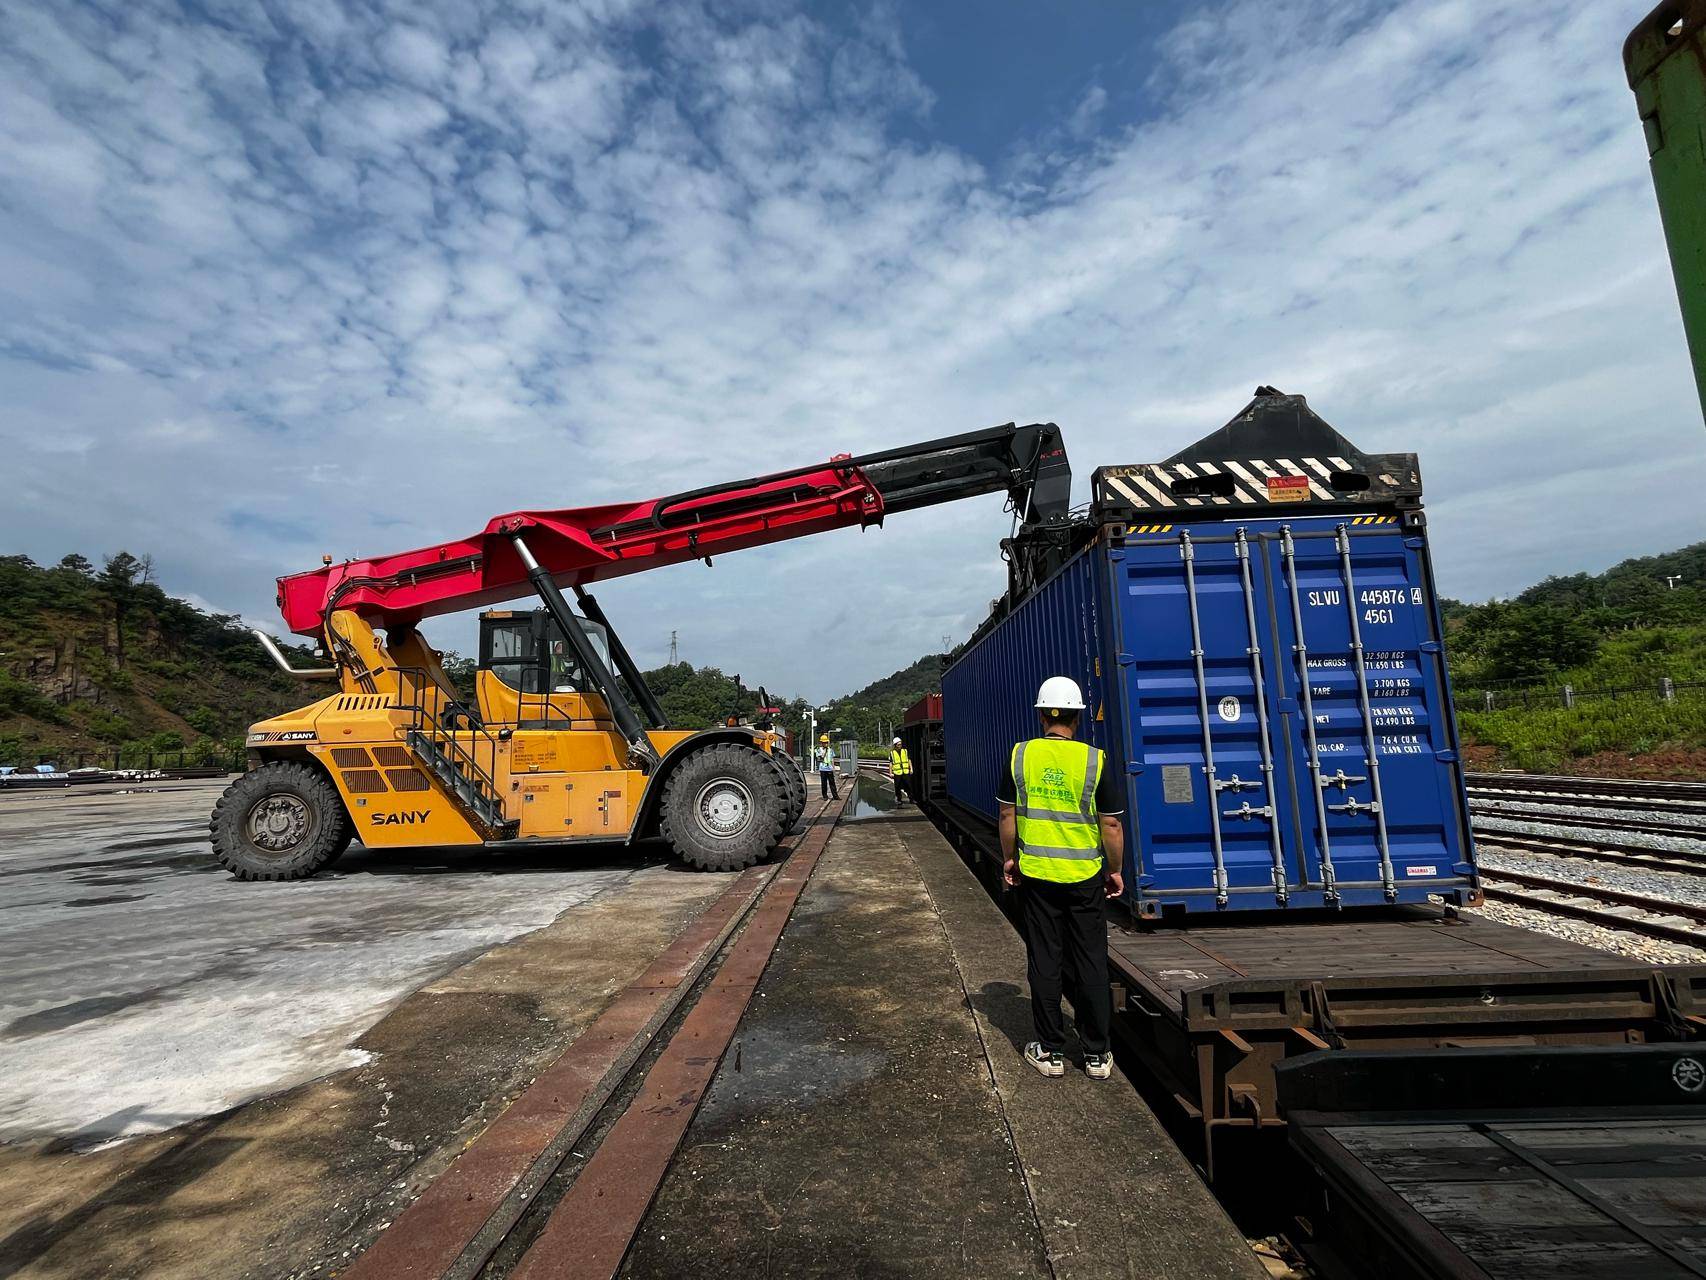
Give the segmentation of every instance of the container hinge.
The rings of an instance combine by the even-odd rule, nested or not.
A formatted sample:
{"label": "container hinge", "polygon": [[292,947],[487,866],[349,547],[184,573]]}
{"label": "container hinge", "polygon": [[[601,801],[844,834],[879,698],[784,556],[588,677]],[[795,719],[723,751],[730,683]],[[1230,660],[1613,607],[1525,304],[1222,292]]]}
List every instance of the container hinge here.
{"label": "container hinge", "polygon": [[1415,550],[1421,550],[1425,545],[1424,540],[1418,537],[1409,537],[1404,540],[1404,544],[1408,549]]}
{"label": "container hinge", "polygon": [[1144,761],[1128,761],[1126,766],[1128,774],[1135,776],[1144,773],[1146,766]]}
{"label": "container hinge", "polygon": [[1417,646],[1420,652],[1428,654],[1436,654],[1442,651],[1442,647],[1440,643],[1436,641],[1423,641]]}
{"label": "container hinge", "polygon": [[1443,763],[1454,763],[1458,761],[1459,755],[1457,751],[1450,749],[1444,749],[1436,753],[1436,761]]}
{"label": "container hinge", "polygon": [[1347,775],[1340,769],[1332,776],[1319,776],[1317,785],[1324,789],[1332,786],[1336,786],[1343,790],[1350,785],[1367,781],[1366,776],[1353,776]]}
{"label": "container hinge", "polygon": [[1239,775],[1235,774],[1229,779],[1212,779],[1212,785],[1216,791],[1224,790],[1236,792],[1247,789],[1261,789],[1263,783],[1252,780],[1243,780]]}
{"label": "container hinge", "polygon": [[1372,815],[1380,814],[1382,806],[1378,802],[1361,803],[1354,797],[1350,797],[1343,804],[1326,806],[1331,812],[1341,812],[1353,815],[1365,813]]}
{"label": "container hinge", "polygon": [[1124,666],[1129,666],[1133,664],[1136,658],[1131,653],[1121,652],[1116,655],[1116,660],[1119,665]]}
{"label": "container hinge", "polygon": [[1272,806],[1253,807],[1245,800],[1238,809],[1222,810],[1223,817],[1247,821],[1255,817],[1271,820],[1273,816],[1273,810]]}

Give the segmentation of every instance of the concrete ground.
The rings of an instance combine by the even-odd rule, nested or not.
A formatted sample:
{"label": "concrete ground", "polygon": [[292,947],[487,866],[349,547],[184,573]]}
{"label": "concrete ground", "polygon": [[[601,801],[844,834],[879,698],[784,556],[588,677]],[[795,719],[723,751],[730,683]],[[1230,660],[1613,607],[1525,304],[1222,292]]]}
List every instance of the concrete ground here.
{"label": "concrete ground", "polygon": [[831,840],[624,1266],[627,1277],[722,1276],[1038,1276],[1252,1280],[1267,1273],[1127,1080],[1092,1082],[1075,1065],[1064,1080],[1044,1080],[1018,1058],[1031,1033],[1023,944],[954,852],[917,811],[864,805],[867,821],[845,821]]}
{"label": "concrete ground", "polygon": [[90,1144],[104,1138],[161,1130],[368,1060],[353,1042],[408,992],[489,948],[534,930],[633,873],[635,858],[565,854],[466,855],[371,853],[357,845],[327,873],[297,884],[241,883],[211,861],[207,817],[224,781],[165,784],[153,792],[90,794],[82,789],[0,795],[0,1056],[0,1141],[58,1139]]}
{"label": "concrete ground", "polygon": [[149,794],[33,793],[0,797],[0,1109],[9,1140],[0,1146],[0,1276],[322,1276],[460,1148],[723,888],[731,877],[680,871],[632,857],[623,863],[578,867],[562,853],[446,859],[351,850],[334,876],[296,884],[237,884],[209,860],[204,823],[218,786],[184,784]]}

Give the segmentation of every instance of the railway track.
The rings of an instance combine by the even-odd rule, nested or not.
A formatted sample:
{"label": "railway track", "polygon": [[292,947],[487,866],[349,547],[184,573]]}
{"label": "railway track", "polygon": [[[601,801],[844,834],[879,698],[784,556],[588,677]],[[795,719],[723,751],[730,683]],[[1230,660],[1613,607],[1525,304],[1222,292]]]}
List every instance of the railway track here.
{"label": "railway track", "polygon": [[1671,821],[1663,817],[1616,817],[1605,815],[1559,814],[1556,809],[1536,808],[1490,808],[1471,802],[1471,813],[1476,818],[1494,818],[1534,824],[1587,829],[1603,829],[1678,838],[1706,839],[1706,822],[1689,821]]}
{"label": "railway track", "polygon": [[797,901],[846,803],[836,799],[808,811],[805,827],[781,845],[786,861],[743,871],[651,966],[615,997],[595,1021],[388,1225],[343,1274],[348,1280],[539,1280],[544,1277],[608,1280],[616,1274],[741,1021]]}
{"label": "railway track", "polygon": [[1529,804],[1568,805],[1614,809],[1643,809],[1706,814],[1706,783],[1593,778],[1516,774],[1467,773],[1465,779],[1471,800],[1513,798]]}
{"label": "railway track", "polygon": [[1663,899],[1595,884],[1585,884],[1505,869],[1483,868],[1483,889],[1488,898],[1629,932],[1695,947],[1706,947],[1706,906]]}
{"label": "railway track", "polygon": [[1706,876],[1706,849],[1698,851],[1658,849],[1622,841],[1596,840],[1573,837],[1508,832],[1476,827],[1477,843],[1484,847],[1575,858]]}

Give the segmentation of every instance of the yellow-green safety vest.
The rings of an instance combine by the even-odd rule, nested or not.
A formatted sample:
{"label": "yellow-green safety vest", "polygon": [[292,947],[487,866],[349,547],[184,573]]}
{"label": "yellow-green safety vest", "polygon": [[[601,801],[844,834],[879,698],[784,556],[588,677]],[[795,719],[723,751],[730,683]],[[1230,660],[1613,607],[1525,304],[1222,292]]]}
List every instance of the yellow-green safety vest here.
{"label": "yellow-green safety vest", "polygon": [[1077,883],[1101,873],[1102,851],[1095,795],[1105,759],[1102,751],[1078,740],[1046,736],[1015,744],[1010,761],[1016,790],[1016,832],[1021,875],[1033,879],[1064,883]]}
{"label": "yellow-green safety vest", "polygon": [[912,771],[909,755],[905,748],[892,749],[890,754],[892,774],[897,777],[909,776]]}

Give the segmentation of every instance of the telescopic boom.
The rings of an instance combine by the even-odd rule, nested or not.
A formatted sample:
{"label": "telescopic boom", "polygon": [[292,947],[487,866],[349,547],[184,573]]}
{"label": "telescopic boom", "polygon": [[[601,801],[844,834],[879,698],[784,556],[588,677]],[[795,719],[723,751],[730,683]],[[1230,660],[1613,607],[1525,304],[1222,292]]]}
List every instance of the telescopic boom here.
{"label": "telescopic boom", "polygon": [[1055,424],[1008,425],[861,456],[837,455],[826,463],[744,479],[638,503],[514,512],[496,517],[474,536],[378,558],[355,559],[278,579],[278,606],[291,632],[317,638],[334,608],[356,611],[375,626],[411,625],[426,617],[496,604],[537,590],[517,546],[518,535],[544,575],[562,589],[673,564],[845,527],[881,524],[884,515],[1004,490],[1024,526],[1064,524],[1069,510],[1070,466]]}

